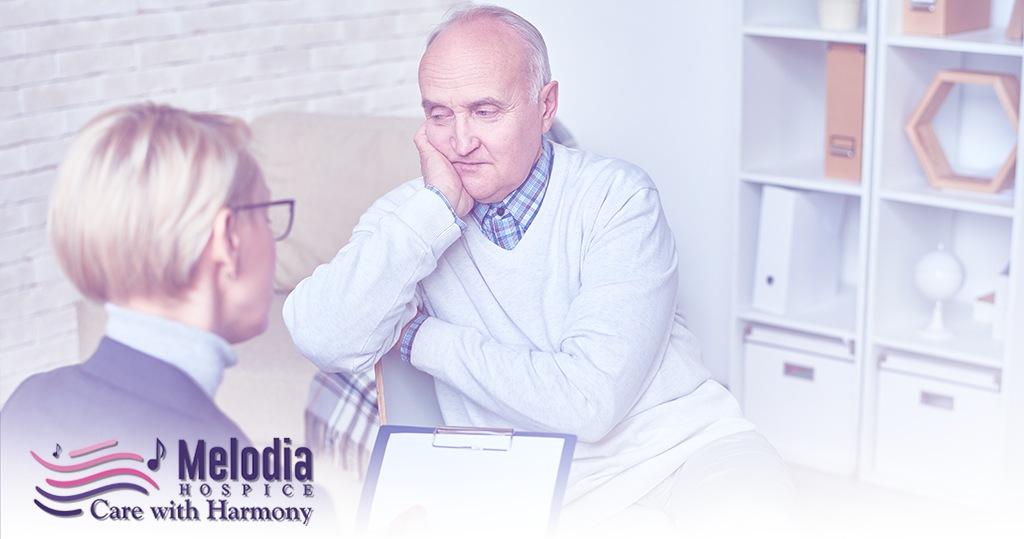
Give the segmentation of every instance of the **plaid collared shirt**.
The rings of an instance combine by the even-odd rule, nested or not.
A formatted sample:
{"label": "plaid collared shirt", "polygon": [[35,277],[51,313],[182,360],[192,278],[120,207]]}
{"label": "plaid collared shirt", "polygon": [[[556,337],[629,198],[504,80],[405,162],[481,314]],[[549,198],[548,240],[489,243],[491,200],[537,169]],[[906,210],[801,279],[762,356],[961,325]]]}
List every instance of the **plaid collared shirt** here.
{"label": "plaid collared shirt", "polygon": [[502,201],[490,204],[476,203],[470,212],[479,225],[482,233],[492,242],[506,250],[513,250],[526,232],[536,215],[542,203],[550,177],[553,153],[551,142],[544,138],[540,157],[525,181]]}

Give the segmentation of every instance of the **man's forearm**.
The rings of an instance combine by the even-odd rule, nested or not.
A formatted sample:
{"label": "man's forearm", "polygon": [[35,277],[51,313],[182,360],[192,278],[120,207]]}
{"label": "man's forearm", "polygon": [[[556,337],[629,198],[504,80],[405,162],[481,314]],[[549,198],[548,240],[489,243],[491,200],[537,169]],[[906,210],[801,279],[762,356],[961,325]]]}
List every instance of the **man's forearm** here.
{"label": "man's forearm", "polygon": [[417,284],[433,270],[441,253],[460,236],[461,230],[451,217],[451,212],[440,198],[420,185],[407,184],[376,203],[360,220],[349,244],[342,248],[330,263],[321,265],[289,294],[283,309],[284,320],[300,353],[324,371],[361,371],[370,369],[378,358],[395,344],[402,328],[416,313],[415,293]]}
{"label": "man's forearm", "polygon": [[671,329],[662,324],[652,324],[642,337],[630,331],[608,339],[610,331],[593,328],[577,328],[579,336],[566,341],[563,349],[554,351],[537,350],[527,345],[513,345],[499,342],[475,328],[459,326],[431,317],[424,322],[416,336],[412,365],[461,392],[470,400],[494,414],[492,418],[477,418],[486,422],[482,426],[512,426],[516,429],[573,433],[583,441],[595,441],[601,438],[622,419],[655,372],[656,358],[663,354]]}

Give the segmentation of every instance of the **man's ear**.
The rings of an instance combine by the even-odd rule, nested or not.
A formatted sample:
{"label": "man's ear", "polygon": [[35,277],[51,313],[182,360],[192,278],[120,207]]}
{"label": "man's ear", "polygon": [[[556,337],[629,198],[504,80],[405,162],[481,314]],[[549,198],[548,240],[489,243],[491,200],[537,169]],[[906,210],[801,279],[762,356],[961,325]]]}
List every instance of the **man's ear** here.
{"label": "man's ear", "polygon": [[558,106],[558,81],[552,80],[543,87],[540,93],[539,98],[541,104],[543,108],[542,113],[542,122],[543,132],[546,133],[551,129]]}
{"label": "man's ear", "polygon": [[213,229],[208,246],[209,255],[216,269],[218,277],[226,277],[232,280],[237,274],[241,239],[237,232],[237,217],[233,211],[227,208],[221,208],[215,216]]}

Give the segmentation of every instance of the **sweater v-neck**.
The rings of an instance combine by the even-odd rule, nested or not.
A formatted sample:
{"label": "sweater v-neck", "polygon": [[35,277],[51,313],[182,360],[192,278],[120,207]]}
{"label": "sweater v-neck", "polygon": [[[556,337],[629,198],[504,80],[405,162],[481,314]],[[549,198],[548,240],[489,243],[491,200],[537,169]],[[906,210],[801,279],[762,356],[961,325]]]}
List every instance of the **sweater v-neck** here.
{"label": "sweater v-neck", "polygon": [[474,257],[483,256],[492,261],[507,264],[513,264],[529,261],[530,252],[535,252],[541,240],[537,238],[542,235],[539,231],[550,227],[551,216],[560,203],[564,192],[564,170],[566,158],[563,147],[553,143],[552,148],[553,153],[551,171],[544,198],[531,224],[513,249],[507,250],[491,241],[484,234],[476,220],[472,220],[472,225],[462,234],[467,249]]}

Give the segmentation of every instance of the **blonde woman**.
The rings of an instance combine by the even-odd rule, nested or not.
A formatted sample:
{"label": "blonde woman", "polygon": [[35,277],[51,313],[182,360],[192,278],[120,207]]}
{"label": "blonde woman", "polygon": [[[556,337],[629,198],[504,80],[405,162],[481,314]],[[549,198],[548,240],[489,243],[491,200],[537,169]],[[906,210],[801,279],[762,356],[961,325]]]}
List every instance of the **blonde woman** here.
{"label": "blonde woman", "polygon": [[[53,250],[65,274],[87,299],[105,303],[109,321],[105,336],[88,361],[30,377],[17,388],[0,413],[5,471],[34,466],[29,451],[59,463],[58,443],[66,452],[116,440],[118,450],[154,457],[176,455],[180,439],[194,449],[200,439],[209,447],[227,447],[233,437],[241,447],[251,444],[236,424],[219,409],[214,399],[225,369],[238,362],[230,345],[252,338],[266,329],[271,300],[276,241],[287,235],[292,222],[293,200],[272,201],[261,171],[249,149],[249,130],[243,121],[222,115],[198,113],[148,103],[120,107],[98,115],[78,134],[60,168],[51,201],[49,232]],[[178,463],[170,457],[165,467],[176,470]]]}

